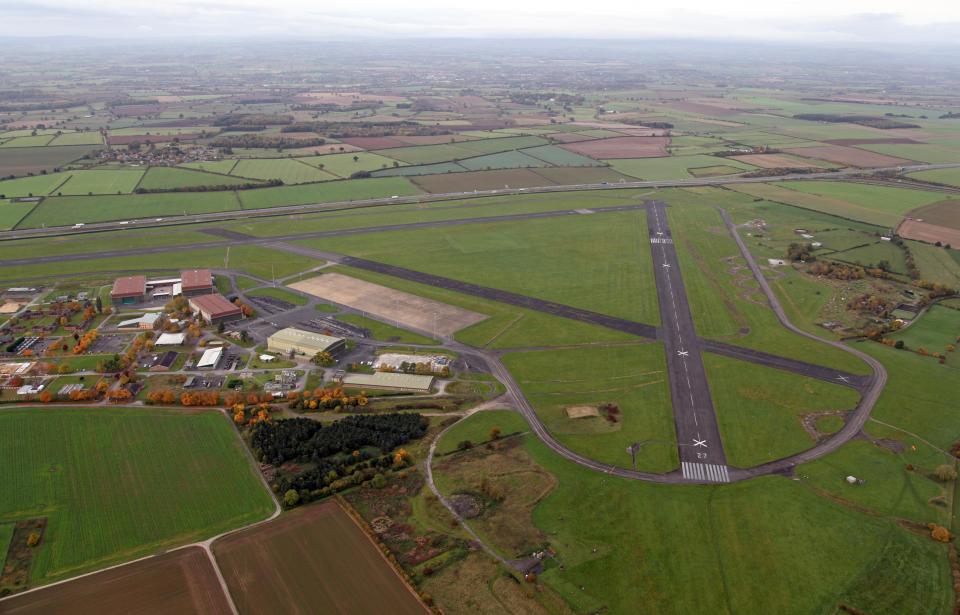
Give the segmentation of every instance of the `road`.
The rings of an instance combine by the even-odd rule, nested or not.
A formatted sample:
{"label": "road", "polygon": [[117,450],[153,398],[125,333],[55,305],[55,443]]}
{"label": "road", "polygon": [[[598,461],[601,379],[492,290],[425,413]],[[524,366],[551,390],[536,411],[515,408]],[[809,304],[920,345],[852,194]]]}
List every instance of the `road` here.
{"label": "road", "polygon": [[[743,256],[768,300],[780,323],[789,330],[795,333],[842,350],[855,356],[869,365],[873,373],[864,383],[860,401],[854,411],[849,415],[843,428],[836,433],[812,448],[800,453],[738,472],[738,477],[749,477],[788,471],[797,465],[811,461],[836,450],[841,446],[858,435],[865,424],[887,381],[888,376],[884,366],[870,355],[837,341],[826,340],[800,329],[790,321],[756,261],[744,242],[727,212],[721,209],[720,213],[728,230],[736,242]],[[842,380],[843,376],[837,375],[837,383],[849,384]]]}
{"label": "road", "polygon": [[660,338],[664,343],[675,427],[683,478],[712,482],[729,482],[729,476],[715,412],[701,354],[701,344],[697,335],[683,280],[679,261],[667,219],[665,203],[651,200],[648,204],[647,215],[648,229],[662,326]]}
{"label": "road", "polygon": [[[960,163],[924,164],[868,169],[848,169],[808,174],[792,174],[764,177],[738,177],[698,178],[662,181],[639,181],[593,184],[577,184],[446,193],[297,205],[245,210],[168,216],[159,218],[132,218],[122,221],[87,223],[80,227],[68,226],[49,227],[37,229],[22,229],[0,232],[0,241],[5,240],[139,228],[178,225],[280,216],[402,204],[436,202],[490,196],[578,191],[706,186],[773,182],[793,180],[816,180],[845,178],[883,172],[910,172],[960,167]],[[85,222],[78,218],[77,223]]]}

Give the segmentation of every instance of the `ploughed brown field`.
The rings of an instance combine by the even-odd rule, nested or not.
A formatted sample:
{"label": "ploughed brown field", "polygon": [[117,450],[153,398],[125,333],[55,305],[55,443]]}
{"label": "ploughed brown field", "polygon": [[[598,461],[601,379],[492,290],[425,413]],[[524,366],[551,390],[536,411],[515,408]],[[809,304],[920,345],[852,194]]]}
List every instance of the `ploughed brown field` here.
{"label": "ploughed brown field", "polygon": [[910,217],[927,224],[947,227],[953,229],[960,230],[960,200],[954,199],[946,199],[917,208],[909,213]]}
{"label": "ploughed brown field", "polygon": [[297,509],[265,524],[227,536],[215,542],[212,548],[240,613],[326,614],[389,613],[393,615],[422,615],[429,612],[361,529],[336,502],[330,501]]}
{"label": "ploughed brown field", "polygon": [[908,160],[846,146],[829,145],[825,146],[802,147],[786,149],[783,151],[802,157],[825,160],[849,166],[865,168],[870,167],[892,167],[913,163]]}
{"label": "ploughed brown field", "polygon": [[170,615],[194,614],[199,615],[231,615],[231,609],[208,558],[200,547],[190,547],[47,587],[0,601],[0,615],[129,615],[133,614]]}
{"label": "ploughed brown field", "polygon": [[670,139],[666,137],[615,137],[604,139],[565,144],[560,146],[570,151],[598,159],[658,157],[667,156],[666,148]]}
{"label": "ploughed brown field", "polygon": [[897,234],[905,238],[932,243],[939,242],[953,246],[960,246],[960,229],[946,227],[913,220],[906,220],[901,223],[897,230]]}
{"label": "ploughed brown field", "polygon": [[158,143],[173,142],[174,140],[183,141],[192,140],[197,138],[201,135],[192,133],[187,134],[167,135],[130,135],[108,136],[107,141],[109,145],[124,145],[135,142],[146,143]]}

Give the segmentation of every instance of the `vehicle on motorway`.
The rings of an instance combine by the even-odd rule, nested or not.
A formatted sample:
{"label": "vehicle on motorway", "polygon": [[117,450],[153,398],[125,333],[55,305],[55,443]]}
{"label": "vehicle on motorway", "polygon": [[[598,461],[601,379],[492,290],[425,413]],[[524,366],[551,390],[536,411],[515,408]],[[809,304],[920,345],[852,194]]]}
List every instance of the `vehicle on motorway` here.
{"label": "vehicle on motorway", "polygon": [[77,223],[73,225],[73,228],[81,228],[85,226],[85,223]]}

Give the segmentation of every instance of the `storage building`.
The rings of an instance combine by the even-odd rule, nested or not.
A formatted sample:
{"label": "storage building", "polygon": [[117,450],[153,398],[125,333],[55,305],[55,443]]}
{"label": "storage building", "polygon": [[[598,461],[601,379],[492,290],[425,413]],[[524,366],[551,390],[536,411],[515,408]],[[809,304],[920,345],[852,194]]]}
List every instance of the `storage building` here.
{"label": "storage building", "polygon": [[344,339],[298,329],[290,327],[280,330],[268,337],[267,351],[286,354],[292,350],[297,354],[313,356],[320,352],[336,353],[346,347]]}
{"label": "storage building", "polygon": [[373,374],[347,374],[342,381],[343,386],[372,389],[387,389],[426,393],[430,391],[434,380],[434,376],[384,372],[377,372]]}
{"label": "storage building", "polygon": [[181,291],[183,295],[189,297],[210,294],[214,292],[213,278],[209,269],[195,269],[191,270],[186,270],[181,272]]}
{"label": "storage building", "polygon": [[236,320],[242,318],[242,312],[240,308],[232,303],[220,294],[214,293],[215,294],[202,295],[189,298],[188,303],[191,309],[201,315],[209,324],[214,324]]}
{"label": "storage building", "polygon": [[146,280],[145,276],[129,276],[116,279],[111,290],[111,300],[114,305],[131,305],[141,303],[145,301],[146,293]]}

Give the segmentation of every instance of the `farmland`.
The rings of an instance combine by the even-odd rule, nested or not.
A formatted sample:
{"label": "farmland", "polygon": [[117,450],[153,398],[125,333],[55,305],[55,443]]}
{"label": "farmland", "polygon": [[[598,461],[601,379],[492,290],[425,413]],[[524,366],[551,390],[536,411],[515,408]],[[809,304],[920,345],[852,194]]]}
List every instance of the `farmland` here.
{"label": "farmland", "polygon": [[47,516],[44,543],[30,572],[33,584],[44,583],[215,534],[266,517],[273,508],[272,501],[255,476],[226,420],[217,412],[187,413],[122,409],[85,410],[49,408],[4,411],[0,417],[0,429],[3,482],[7,487],[0,498],[0,518],[8,520]]}
{"label": "farmland", "polygon": [[[240,532],[216,541],[213,548],[231,593],[240,611],[246,613],[270,611],[295,612],[304,604],[323,612],[357,612],[426,613],[426,609],[351,517],[334,501],[303,508],[257,528]],[[258,578],[258,583],[248,583],[249,578]],[[362,575],[355,574],[357,570],[364,570]]]}

